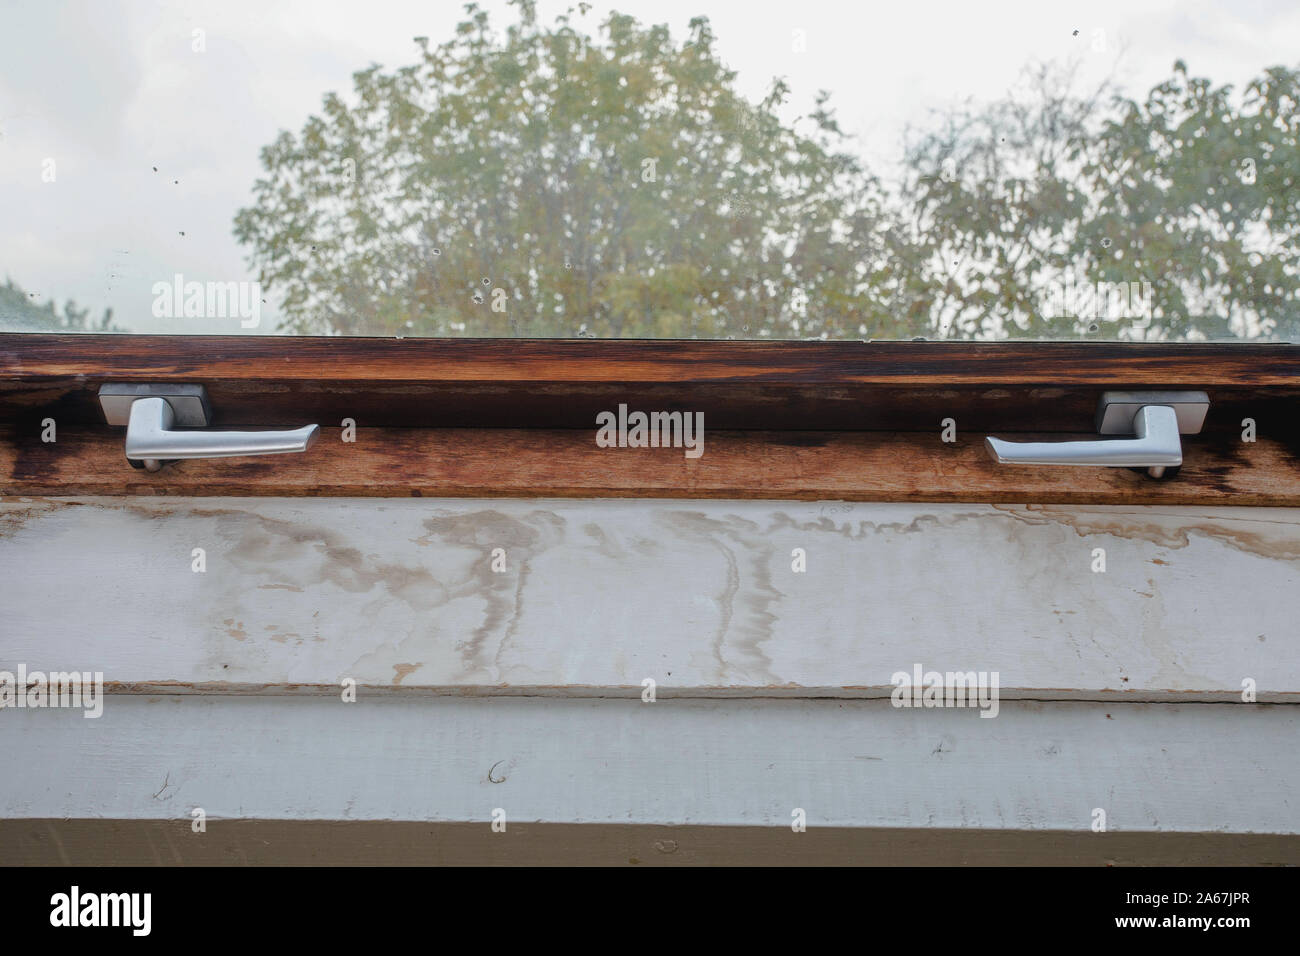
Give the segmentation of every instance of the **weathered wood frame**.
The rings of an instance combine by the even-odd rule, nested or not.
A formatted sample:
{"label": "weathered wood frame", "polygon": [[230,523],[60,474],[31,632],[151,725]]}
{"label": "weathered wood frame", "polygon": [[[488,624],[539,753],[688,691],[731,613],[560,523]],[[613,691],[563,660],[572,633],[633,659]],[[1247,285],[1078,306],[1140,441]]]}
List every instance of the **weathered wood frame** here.
{"label": "weathered wood frame", "polygon": [[[78,494],[682,497],[1153,504],[1300,505],[1300,351],[1293,346],[1181,344],[504,340],[0,334],[0,494]],[[308,456],[181,463],[149,477],[127,467],[120,454],[121,431],[104,426],[95,393],[103,382],[202,382],[212,396],[217,426],[322,424],[325,435]],[[1213,401],[1205,432],[1185,441],[1186,463],[1174,480],[1155,481],[1129,469],[997,467],[981,449],[985,433],[1062,437],[1088,436],[1097,397],[1106,389],[1205,389]],[[595,414],[623,403],[634,409],[703,412],[707,453],[696,460],[665,450],[611,456],[594,444]],[[43,421],[53,418],[60,430],[58,447],[41,440]],[[356,443],[338,441],[344,418],[358,426]],[[957,441],[941,441],[941,421],[955,420]],[[1242,441],[1242,421],[1253,418],[1258,440]]]}

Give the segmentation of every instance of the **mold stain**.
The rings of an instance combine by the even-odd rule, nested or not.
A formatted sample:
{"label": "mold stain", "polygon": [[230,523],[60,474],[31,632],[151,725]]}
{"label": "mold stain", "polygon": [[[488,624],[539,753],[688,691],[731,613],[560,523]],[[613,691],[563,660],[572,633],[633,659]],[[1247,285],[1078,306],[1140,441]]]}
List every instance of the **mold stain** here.
{"label": "mold stain", "polygon": [[418,663],[399,663],[392,665],[395,674],[391,684],[398,686],[402,683],[403,679],[415,671],[419,669],[422,665]]}
{"label": "mold stain", "polygon": [[[465,576],[453,585],[448,599],[476,596],[486,603],[482,622],[459,648],[467,671],[488,667],[487,650],[492,639],[496,637],[496,646],[490,659],[491,673],[502,678],[502,653],[515,637],[518,623],[524,610],[524,597],[535,556],[563,540],[566,522],[560,515],[546,509],[536,509],[521,518],[510,516],[493,508],[464,513],[442,512],[421,522],[426,533],[415,541],[422,546],[433,544],[441,548],[458,547],[482,555],[469,563]],[[493,572],[490,556],[494,548],[504,548],[506,555],[506,572]]]}
{"label": "mold stain", "polygon": [[780,683],[781,678],[773,672],[773,663],[764,650],[764,643],[773,639],[777,616],[773,609],[785,595],[773,583],[771,568],[776,557],[773,538],[756,523],[733,514],[714,517],[699,511],[670,509],[655,513],[655,519],[671,538],[702,543],[716,550],[724,562],[726,576],[714,596],[721,616],[711,643],[711,652],[716,665],[715,679],[721,683],[756,681],[766,684]]}

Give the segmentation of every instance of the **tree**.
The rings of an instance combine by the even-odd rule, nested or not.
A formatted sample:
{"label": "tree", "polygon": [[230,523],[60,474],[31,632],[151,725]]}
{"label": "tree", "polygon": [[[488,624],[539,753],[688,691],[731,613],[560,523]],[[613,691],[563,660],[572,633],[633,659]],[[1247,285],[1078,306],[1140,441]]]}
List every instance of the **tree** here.
{"label": "tree", "polygon": [[717,55],[708,21],[697,17],[679,46],[666,29],[613,13],[589,36],[563,15],[543,26],[531,0],[515,0],[519,19],[497,37],[486,14],[471,4],[452,38],[437,47],[418,37],[418,62],[387,72],[376,65],[355,74],[353,97],[329,94],[298,135],[283,131],[260,155],[264,171],[234,226],[264,286],[280,294],[291,331],[427,335],[906,338],[1287,338],[1300,334],[1297,312],[1300,73],[1279,66],[1265,72],[1241,94],[1190,76],[1182,63],[1140,103],[1109,86],[1076,96],[1069,71],[1038,67],[1001,102],[951,111],[908,142],[901,183],[888,189],[856,159],[823,92],[810,114],[786,125],[776,114],[788,91],[779,79],[760,103],[747,103]]}
{"label": "tree", "polygon": [[707,19],[691,20],[688,40],[676,46],[665,26],[642,27],[630,17],[613,14],[600,27],[601,42],[580,32],[562,15],[551,28],[539,24],[531,0],[523,0],[518,21],[496,42],[486,13],[471,5],[453,40],[436,47],[419,37],[420,62],[388,73],[375,66],[356,74],[353,104],[332,93],[298,136],[283,132],[260,156],[267,175],[254,185],[254,203],[236,216],[236,237],[250,246],[262,283],[282,293],[289,327],[296,331],[490,335],[717,336],[890,334],[894,316],[861,264],[884,248],[880,189],[844,148],[845,139],[824,100],[798,129],[783,126],[774,112],[788,91],[779,81],[756,106],[734,92],[734,74],[719,63]]}
{"label": "tree", "polygon": [[1083,163],[1075,151],[1088,140],[1089,126],[1107,89],[1103,87],[1087,97],[1071,96],[1072,76],[1047,66],[1027,71],[1023,83],[1003,100],[983,107],[951,110],[922,132],[911,131],[905,154],[906,175],[900,188],[905,223],[890,245],[902,272],[907,314],[917,332],[939,338],[1000,338],[1017,334],[1053,338],[1077,336],[1077,323],[1046,316],[1042,292],[1071,268],[1075,258],[1075,233],[1088,214],[1088,186],[1080,180]]}
{"label": "tree", "polygon": [[[932,322],[942,337],[1073,337],[1088,335],[1144,339],[1300,338],[1297,285],[1300,268],[1300,148],[1300,73],[1279,67],[1268,70],[1236,98],[1231,88],[1190,76],[1180,61],[1170,79],[1157,85],[1141,103],[1124,97],[1106,85],[1084,98],[1069,95],[1070,76],[1045,68],[1030,74],[1025,88],[982,110],[947,116],[941,127],[918,138],[908,149],[906,194],[915,197],[907,229],[895,247],[906,268],[910,312],[918,323]],[[1062,315],[1044,306],[1050,291],[1069,282],[1078,285],[1140,286],[1142,314]]]}
{"label": "tree", "polygon": [[[1279,337],[1290,340],[1300,338],[1297,286],[1300,258],[1300,71],[1275,66],[1247,85],[1239,106],[1229,86],[1214,87],[1208,79],[1191,77],[1180,60],[1171,79],[1154,87],[1143,104],[1117,97],[1115,115],[1104,123],[1087,171],[1098,200],[1078,245],[1092,272],[1102,278],[1120,271],[1155,277],[1155,332],[1166,338]],[[1105,248],[1101,237],[1114,240]]]}
{"label": "tree", "polygon": [[61,315],[52,301],[41,307],[33,303],[34,295],[27,292],[7,277],[4,285],[0,287],[0,331],[38,331],[111,332],[120,331],[112,322],[112,309],[106,309],[97,324],[91,321],[89,308],[78,308],[73,300],[67,300]]}

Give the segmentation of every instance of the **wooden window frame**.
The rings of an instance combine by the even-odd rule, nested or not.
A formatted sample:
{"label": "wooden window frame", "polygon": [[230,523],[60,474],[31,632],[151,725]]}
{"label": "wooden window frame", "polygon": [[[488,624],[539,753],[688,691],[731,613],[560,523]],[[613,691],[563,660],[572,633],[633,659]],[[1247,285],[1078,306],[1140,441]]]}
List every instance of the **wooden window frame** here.
{"label": "wooden window frame", "polygon": [[[22,496],[79,494],[744,498],[1085,504],[1300,505],[1300,348],[1284,344],[1021,342],[986,343],[637,340],[396,339],[330,337],[190,336],[0,333],[0,494]],[[1096,402],[1104,389],[1184,389],[1208,391],[1212,402],[1204,433],[1184,440],[1185,464],[1175,476],[1159,481],[1127,468],[997,466],[982,450],[986,433],[1057,439],[1089,436]],[[306,455],[180,462],[152,475],[130,468],[122,456],[122,430],[104,425],[96,394],[101,383],[198,382],[208,387],[218,427],[322,425],[323,437]],[[644,411],[704,412],[705,454],[694,460],[673,449],[603,449],[595,446],[595,414],[622,404]],[[356,421],[357,441],[345,444],[337,433],[344,418]],[[956,419],[957,441],[941,441],[941,420]],[[1257,441],[1242,441],[1244,418],[1255,419]],[[47,418],[57,423],[57,443],[41,440]]]}

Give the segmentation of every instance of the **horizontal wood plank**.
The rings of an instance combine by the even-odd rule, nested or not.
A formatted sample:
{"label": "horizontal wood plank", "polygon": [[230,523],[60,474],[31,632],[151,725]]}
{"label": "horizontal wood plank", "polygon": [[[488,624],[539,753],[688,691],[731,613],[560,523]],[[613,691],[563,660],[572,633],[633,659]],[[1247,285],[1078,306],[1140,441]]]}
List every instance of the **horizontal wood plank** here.
{"label": "horizontal wood plank", "polygon": [[798,834],[789,827],[510,822],[504,835],[479,822],[228,819],[196,835],[190,819],[0,818],[0,850],[5,864],[15,866],[492,866],[617,866],[646,867],[703,866],[1207,866],[1300,865],[1300,834],[1194,832],[1017,830],[1009,828],[907,828],[815,826]]}
{"label": "horizontal wood plank", "polygon": [[597,412],[625,403],[635,409],[703,412],[710,428],[774,430],[932,430],[943,417],[955,416],[964,427],[1019,431],[1087,430],[1102,389],[1200,389],[1211,393],[1210,431],[1234,431],[1244,416],[1256,418],[1261,434],[1294,441],[1296,403],[1300,401],[1300,349],[1287,345],[1194,345],[1071,343],[930,343],[357,339],[343,338],[0,334],[0,421],[55,419],[64,424],[103,422],[95,393],[104,382],[196,382],[208,387],[218,425],[282,425],[293,418],[329,424],[347,416],[371,426],[589,428]]}
{"label": "horizontal wood plank", "polygon": [[[983,436],[959,432],[957,442],[943,443],[939,433],[753,432],[706,432],[703,456],[688,460],[681,449],[622,449],[597,447],[594,430],[357,428],[355,442],[345,442],[340,428],[323,428],[321,439],[304,455],[179,461],[154,474],[132,468],[123,457],[123,430],[100,427],[64,427],[55,443],[42,442],[39,422],[29,426],[0,428],[0,495],[266,495],[270,496],[743,498],[939,502],[1002,502],[1300,506],[1300,455],[1291,444],[1267,438],[1243,443],[1238,436],[1188,436],[1184,441],[1185,463],[1176,475],[1157,481],[1134,469],[997,465],[984,451]],[[1045,441],[1090,435],[1040,434]]]}
{"label": "horizontal wood plank", "polygon": [[[527,823],[762,826],[790,832],[794,809],[805,810],[808,832],[828,827],[1078,832],[1098,842],[1123,833],[1300,833],[1300,762],[1293,758],[1300,708],[1280,706],[1010,703],[995,721],[957,710],[902,711],[882,701],[723,701],[361,700],[354,704],[320,698],[128,698],[114,698],[97,722],[68,711],[15,711],[0,718],[0,747],[16,768],[0,789],[0,819],[94,818],[191,821],[191,809],[202,807],[214,832],[230,819],[474,822],[489,831],[494,808],[504,810],[508,828]],[[1107,833],[1091,832],[1096,809],[1105,810]]]}
{"label": "horizontal wood plank", "polygon": [[1300,377],[1300,348],[1287,344],[1172,344],[1060,342],[900,342],[470,339],[261,336],[188,336],[0,333],[0,378],[33,382],[95,373],[120,381],[153,374],[160,381],[190,380],[205,375],[228,380],[266,378],[269,369],[282,381],[452,382],[585,383],[706,383],[955,385],[1083,384],[1116,387],[1135,380],[1157,380],[1169,387],[1211,384],[1248,386],[1295,385]]}
{"label": "horizontal wood plank", "polygon": [[1251,508],[1225,509],[815,503],[428,499],[113,498],[11,499],[0,504],[0,580],[6,583],[0,670],[101,671],[111,691],[136,694],[313,694],[334,697],[349,678],[372,694],[639,698],[648,678],[662,697],[888,697],[898,671],[996,672],[1002,698],[1241,702],[1246,679],[1261,701],[1300,701],[1300,658],[1293,595],[1300,593],[1300,510]]}

